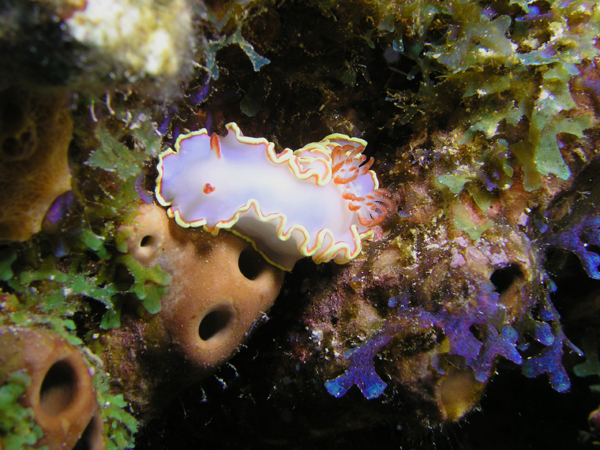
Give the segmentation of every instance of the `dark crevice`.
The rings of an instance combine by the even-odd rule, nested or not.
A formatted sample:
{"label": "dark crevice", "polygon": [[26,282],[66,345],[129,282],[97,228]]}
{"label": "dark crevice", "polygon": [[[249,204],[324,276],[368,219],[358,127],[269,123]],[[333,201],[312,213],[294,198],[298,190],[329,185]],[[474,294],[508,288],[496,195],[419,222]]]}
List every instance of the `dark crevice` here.
{"label": "dark crevice", "polygon": [[517,264],[510,264],[512,265],[495,270],[490,277],[490,281],[494,284],[496,292],[501,294],[507,291],[513,284],[517,279],[523,279],[523,274],[520,268]]}
{"label": "dark crevice", "polygon": [[243,276],[250,280],[256,280],[262,272],[266,269],[268,263],[265,260],[260,254],[251,247],[247,247],[240,254],[238,262],[239,269]]}

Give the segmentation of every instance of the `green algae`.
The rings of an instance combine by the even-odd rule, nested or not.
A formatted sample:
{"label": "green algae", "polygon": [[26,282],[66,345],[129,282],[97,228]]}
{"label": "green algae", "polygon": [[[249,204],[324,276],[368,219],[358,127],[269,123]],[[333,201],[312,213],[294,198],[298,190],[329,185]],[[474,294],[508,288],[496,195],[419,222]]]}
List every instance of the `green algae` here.
{"label": "green algae", "polygon": [[473,241],[475,241],[479,239],[483,233],[493,227],[494,222],[490,220],[487,220],[480,224],[477,224],[473,221],[469,212],[461,203],[455,203],[452,211],[453,215],[453,222],[456,229],[466,232]]}
{"label": "green algae", "polygon": [[573,367],[573,372],[579,377],[586,377],[594,375],[600,376],[600,361],[598,356],[597,343],[596,337],[593,335],[585,337],[582,343],[582,349],[586,357],[586,361]]}
{"label": "green algae", "polygon": [[14,274],[11,268],[12,263],[16,260],[17,256],[16,252],[12,249],[2,249],[0,252],[0,280],[6,281],[12,278]]}
{"label": "green algae", "polygon": [[134,281],[128,291],[136,295],[146,310],[151,314],[155,314],[161,311],[160,299],[167,293],[172,277],[158,265],[151,267],[145,267],[131,256],[132,255],[120,255],[116,260],[125,266],[133,277]]}
{"label": "green algae", "polygon": [[467,183],[472,180],[472,177],[467,175],[459,174],[454,173],[454,174],[441,175],[437,178],[438,182],[447,187],[448,187],[451,193],[456,194],[460,193],[465,185]]}
{"label": "green algae", "polygon": [[[78,271],[76,267],[71,268],[72,279],[67,287],[74,293],[86,295],[103,303],[107,310],[101,323],[102,329],[119,326],[123,296],[133,294],[150,314],[155,314],[160,311],[160,300],[167,290],[171,277],[158,266],[146,268],[128,255],[123,255],[126,251],[126,233],[117,231],[118,225],[132,220],[136,214],[139,200],[138,186],[148,160],[158,154],[161,143],[149,110],[142,108],[130,108],[126,97],[116,96],[110,108],[111,118],[100,125],[94,135],[98,145],[92,150],[84,164],[105,174],[114,174],[118,181],[107,180],[100,174],[98,183],[88,183],[88,187],[92,192],[79,192],[85,211],[86,225],[82,226],[80,240],[86,247],[95,252],[100,261],[93,266],[95,270]],[[132,281],[118,284],[117,280],[119,267],[124,267],[125,271],[132,277]],[[88,173],[82,173],[82,177],[89,177]]]}
{"label": "green algae", "polygon": [[31,381],[29,376],[19,370],[9,375],[7,381],[0,389],[0,442],[5,450],[29,450],[34,448],[47,449],[46,446],[40,448],[35,446],[38,440],[43,437],[43,431],[39,426],[35,425],[33,412],[31,408],[26,408],[20,405],[18,401],[28,387]]}
{"label": "green algae", "polygon": [[[88,192],[78,191],[81,202],[87,207],[87,215],[96,234],[102,236],[98,229],[104,230],[107,225],[110,232],[115,234],[110,222],[118,218],[125,220],[132,219],[139,196],[136,189],[136,184],[148,160],[158,154],[161,145],[159,136],[156,132],[156,126],[150,119],[150,111],[146,109],[130,110],[124,97],[116,96],[111,106],[112,116],[100,125],[92,138],[97,143],[83,164],[93,169],[101,171],[104,175],[89,186],[91,196],[87,196]],[[102,219],[108,219],[110,223],[94,228],[94,222]],[[105,176],[113,173],[119,180],[110,182]],[[81,177],[90,177],[90,173],[83,171]]]}
{"label": "green algae", "polygon": [[[462,90],[462,97],[469,100],[468,110],[458,112],[468,124],[460,144],[471,145],[478,132],[491,142],[502,137],[507,124],[515,126],[521,123],[528,127],[528,132],[509,146],[526,177],[525,188],[530,191],[541,187],[541,177],[551,175],[567,181],[572,174],[560,151],[560,137],[565,134],[585,138],[585,131],[599,123],[593,112],[578,108],[569,86],[579,74],[579,65],[600,55],[592,37],[600,35],[600,10],[582,0],[567,3],[548,2],[549,13],[542,15],[538,12],[539,5],[533,1],[503,2],[495,3],[491,7],[479,2],[455,0],[445,3],[431,1],[423,2],[411,2],[394,10],[397,23],[393,28],[389,23],[380,29],[388,31],[398,30],[397,37],[409,36],[420,41],[423,50],[417,54],[404,50],[404,55],[415,60],[423,73],[424,80],[421,85],[418,97],[426,97],[425,92],[430,91],[440,95],[440,85],[448,83]],[[423,20],[420,15],[409,17],[417,6],[435,11],[424,14],[427,19]],[[433,32],[435,21],[439,21],[443,33],[441,37]],[[428,103],[419,105],[423,115],[427,115]],[[437,84],[429,81],[434,76],[445,81]],[[532,19],[524,17],[527,12],[533,15]],[[416,113],[407,111],[411,117]]]}
{"label": "green algae", "polygon": [[[240,8],[244,6],[245,2],[232,2],[233,4],[228,7],[226,11],[221,17],[213,11],[210,7],[206,6],[206,16],[208,20],[216,29],[222,35],[217,39],[208,41],[204,64],[203,68],[208,72],[210,79],[217,80],[219,77],[219,67],[217,61],[217,53],[222,49],[232,45],[237,45],[246,55],[252,64],[254,71],[258,71],[265,65],[270,63],[269,59],[261,55],[255,50],[253,45],[244,38],[240,24],[246,20],[246,11]],[[227,31],[235,27],[233,32]]]}

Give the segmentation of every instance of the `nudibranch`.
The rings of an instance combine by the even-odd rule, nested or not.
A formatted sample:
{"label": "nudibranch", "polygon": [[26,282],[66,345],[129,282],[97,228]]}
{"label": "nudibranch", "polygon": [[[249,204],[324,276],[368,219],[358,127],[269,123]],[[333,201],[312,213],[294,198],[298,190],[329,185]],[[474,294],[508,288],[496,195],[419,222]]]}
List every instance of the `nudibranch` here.
{"label": "nudibranch", "polygon": [[272,144],[263,138],[245,137],[235,122],[226,125],[228,132],[224,138],[216,134],[209,135],[206,129],[179,136],[174,150],[169,149],[159,156],[156,196],[160,204],[168,207],[167,214],[183,227],[203,227],[214,235],[221,229],[227,229],[250,242],[272,264],[284,270],[291,270],[299,259],[310,256],[317,264],[333,260],[340,264],[347,263],[360,253],[363,239],[373,237],[373,227],[381,222],[394,206],[388,191],[380,188],[376,174],[370,168],[373,163],[373,157],[367,162],[362,152],[367,144],[364,140],[334,133],[319,142],[309,144],[296,151],[286,149],[277,155]]}

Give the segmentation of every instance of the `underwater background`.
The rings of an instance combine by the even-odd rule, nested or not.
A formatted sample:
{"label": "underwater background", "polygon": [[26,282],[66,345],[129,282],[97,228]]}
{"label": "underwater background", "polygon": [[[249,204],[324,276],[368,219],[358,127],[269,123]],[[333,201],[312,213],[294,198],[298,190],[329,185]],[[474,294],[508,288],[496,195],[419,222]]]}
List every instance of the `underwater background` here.
{"label": "underwater background", "polygon": [[[586,449],[600,446],[600,182],[598,178],[600,133],[600,3],[586,0],[409,0],[405,1],[259,0],[4,0],[0,10],[0,449],[344,448],[419,449]],[[315,241],[332,251],[304,248],[280,231],[291,213],[259,213],[260,206],[281,198],[281,211],[316,211],[321,197],[309,197],[307,185],[323,180],[336,184],[357,251],[352,254],[325,231]],[[185,219],[185,207],[215,192],[215,185],[184,175],[191,165],[168,166],[187,151],[223,162],[236,149],[249,175],[222,176],[216,192],[227,190],[226,200],[243,197],[232,217],[214,205],[214,221]],[[265,176],[267,160],[249,155],[257,148],[266,148],[270,164],[287,158],[297,164],[291,184]],[[324,231],[339,226],[340,214],[324,211]],[[293,252],[290,268],[276,259]],[[370,180],[366,189],[356,173]]]}

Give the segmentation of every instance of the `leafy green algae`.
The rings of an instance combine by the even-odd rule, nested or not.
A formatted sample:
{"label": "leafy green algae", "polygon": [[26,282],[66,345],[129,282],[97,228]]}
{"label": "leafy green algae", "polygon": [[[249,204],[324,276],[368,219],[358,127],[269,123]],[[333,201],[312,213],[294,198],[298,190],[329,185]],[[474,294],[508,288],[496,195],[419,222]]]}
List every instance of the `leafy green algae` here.
{"label": "leafy green algae", "polygon": [[572,169],[562,152],[565,143],[586,139],[586,134],[599,123],[597,112],[576,101],[582,92],[577,83],[585,65],[596,60],[600,55],[597,39],[600,35],[600,9],[596,3],[583,0],[537,2],[528,0],[488,2],[453,0],[446,2],[416,0],[382,6],[383,12],[378,22],[381,35],[393,39],[392,48],[416,64],[405,77],[419,80],[417,90],[389,92],[388,99],[400,109],[401,123],[411,126],[415,133],[432,132],[441,121],[441,129],[452,129],[457,138],[452,145],[453,162],[447,156],[443,173],[434,175],[447,194],[448,212],[453,215],[456,228],[476,238],[489,227],[472,221],[473,215],[464,213],[459,193],[467,192],[483,217],[499,192],[517,184],[527,191],[536,191],[553,179],[571,180]]}
{"label": "leafy green algae", "polygon": [[[404,49],[403,54],[417,62],[423,77],[418,96],[422,98],[441,97],[444,90],[458,89],[468,106],[465,110],[455,112],[467,122],[461,144],[472,145],[475,134],[482,134],[490,143],[505,136],[507,127],[521,125],[529,130],[510,142],[510,150],[514,152],[514,163],[525,175],[524,187],[530,191],[541,187],[541,177],[552,175],[564,180],[570,178],[571,172],[560,151],[561,135],[569,134],[582,139],[584,131],[599,123],[592,111],[577,107],[570,86],[580,73],[579,65],[600,55],[594,39],[600,34],[600,9],[593,3],[582,0],[567,2],[504,1],[491,4],[462,0],[453,0],[448,2],[414,1],[391,8],[396,18],[396,26],[387,25],[382,29],[398,31],[396,39],[416,40],[423,50],[417,54]],[[428,103],[422,103],[424,116],[435,111],[427,111]]]}
{"label": "leafy green algae", "polygon": [[[41,428],[35,425],[32,408],[25,408],[18,403],[19,398],[23,395],[30,383],[30,378],[24,373],[19,370],[10,374],[6,383],[0,389],[0,432],[2,436],[0,440],[5,450],[28,450],[40,447],[35,447],[36,442],[43,437],[43,432]],[[40,449],[47,449],[46,445]]]}
{"label": "leafy green algae", "polygon": [[204,69],[208,72],[210,79],[217,80],[219,77],[219,67],[217,61],[217,53],[222,49],[231,45],[237,45],[246,55],[252,64],[254,71],[258,71],[265,65],[270,63],[269,59],[259,54],[254,48],[254,46],[243,37],[240,24],[245,20],[248,11],[241,8],[248,2],[244,1],[235,1],[220,14],[216,12],[208,6],[206,6],[205,17],[208,22],[212,24],[218,33],[219,37],[215,39],[210,39],[207,44],[207,49],[205,57]]}
{"label": "leafy green algae", "polygon": [[[83,164],[101,172],[98,183],[89,183],[91,193],[81,192],[81,198],[85,208],[88,225],[82,228],[80,241],[97,255],[101,263],[95,265],[96,269],[80,272],[73,270],[69,288],[75,293],[80,293],[99,301],[106,306],[107,311],[101,323],[103,328],[119,326],[123,295],[133,294],[150,314],[155,314],[160,311],[160,300],[167,290],[171,277],[158,266],[147,268],[128,255],[123,255],[126,251],[124,232],[117,232],[117,224],[132,220],[137,213],[137,206],[140,199],[140,179],[143,175],[145,164],[153,157],[157,156],[161,143],[148,109],[129,109],[126,98],[117,96],[115,103],[110,109],[112,117],[101,125],[95,134],[98,144]],[[116,279],[123,267],[132,280],[119,283]],[[105,174],[114,174],[116,180],[105,180]],[[104,194],[98,198],[98,192]]]}
{"label": "leafy green algae", "polygon": [[593,334],[583,339],[582,348],[586,357],[586,361],[573,367],[573,370],[576,375],[580,377],[585,377],[595,375],[600,377],[600,362],[598,355],[596,338]]}
{"label": "leafy green algae", "polygon": [[16,252],[11,249],[2,249],[0,252],[0,280],[5,281],[9,280],[14,275],[11,267],[12,263],[16,260],[17,256]]}

